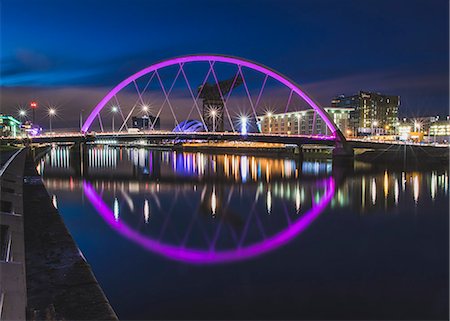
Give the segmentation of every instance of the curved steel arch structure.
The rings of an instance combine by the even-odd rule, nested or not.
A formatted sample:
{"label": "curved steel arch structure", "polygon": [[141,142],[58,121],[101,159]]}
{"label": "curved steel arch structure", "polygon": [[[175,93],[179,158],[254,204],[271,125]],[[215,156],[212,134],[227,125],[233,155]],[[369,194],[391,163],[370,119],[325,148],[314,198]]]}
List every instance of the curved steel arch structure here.
{"label": "curved steel arch structure", "polygon": [[99,113],[114,96],[125,87],[139,78],[147,74],[169,66],[178,65],[193,62],[219,62],[237,65],[239,67],[245,67],[259,72],[276,80],[287,87],[299,96],[312,108],[319,114],[336,140],[337,141],[345,141],[345,138],[328,114],[322,107],[317,104],[294,82],[280,73],[264,65],[241,58],[231,56],[212,54],[206,55],[191,55],[174,58],[162,61],[145,68],[122,81],[109,92],[95,107],[82,126],[82,132],[86,133]]}

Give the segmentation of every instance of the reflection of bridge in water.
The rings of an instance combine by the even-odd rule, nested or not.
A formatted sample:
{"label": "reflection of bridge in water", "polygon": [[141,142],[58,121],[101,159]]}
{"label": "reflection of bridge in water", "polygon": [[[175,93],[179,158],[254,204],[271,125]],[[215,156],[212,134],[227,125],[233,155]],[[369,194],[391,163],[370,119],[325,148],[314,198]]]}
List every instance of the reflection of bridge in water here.
{"label": "reflection of bridge in water", "polygon": [[[347,175],[344,180],[335,178],[337,173],[330,162],[301,162],[291,159],[282,159],[236,155],[215,155],[131,148],[91,147],[85,150],[84,157],[75,156],[69,147],[58,147],[51,150],[40,162],[38,167],[50,192],[67,190],[72,194],[83,193],[106,222],[124,236],[157,253],[179,260],[185,260],[195,263],[215,263],[251,257],[277,247],[278,242],[287,242],[314,221],[326,206],[337,207],[351,207],[361,212],[372,211],[383,208],[395,208],[401,202],[419,203],[422,193],[431,193],[431,200],[448,193],[448,172],[432,172],[430,176],[424,176],[419,172],[369,172]],[[236,257],[236,248],[253,248],[253,244],[259,244],[255,251],[247,250]],[[73,166],[82,159],[83,174]],[[216,253],[212,256],[201,249],[212,249]],[[267,245],[266,239],[276,238]],[[170,230],[170,236],[166,235],[166,230]]]}

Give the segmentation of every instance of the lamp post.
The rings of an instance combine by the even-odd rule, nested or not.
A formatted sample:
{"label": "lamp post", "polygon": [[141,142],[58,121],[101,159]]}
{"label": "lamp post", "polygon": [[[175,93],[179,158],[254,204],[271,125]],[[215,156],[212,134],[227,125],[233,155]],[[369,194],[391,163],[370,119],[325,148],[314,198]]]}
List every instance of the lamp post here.
{"label": "lamp post", "polygon": [[[142,108],[142,110],[147,118],[147,129],[150,130],[150,120],[148,116],[148,112],[149,108],[147,105],[143,105]],[[145,121],[143,121],[143,129],[145,129]]]}
{"label": "lamp post", "polygon": [[217,114],[217,111],[214,109],[210,111],[210,114],[212,118],[213,122],[213,132],[217,131],[216,130],[216,126],[215,122]]}
{"label": "lamp post", "polygon": [[115,106],[114,105],[111,109],[112,115],[112,130],[114,134],[115,131],[115,115],[118,111],[118,108]]}
{"label": "lamp post", "polygon": [[52,132],[52,119],[55,114],[56,114],[56,110],[53,108],[49,108],[48,113],[49,117],[50,133]]}

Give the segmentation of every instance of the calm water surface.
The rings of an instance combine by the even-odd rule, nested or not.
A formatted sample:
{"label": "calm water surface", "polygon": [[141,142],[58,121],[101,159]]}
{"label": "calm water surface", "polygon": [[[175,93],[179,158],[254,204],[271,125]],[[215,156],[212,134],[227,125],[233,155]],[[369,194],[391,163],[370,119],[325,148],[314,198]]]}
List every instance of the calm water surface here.
{"label": "calm water surface", "polygon": [[449,219],[448,168],[406,170],[356,163],[353,168],[335,167],[327,160],[299,162],[293,159],[238,155],[215,155],[134,148],[86,147],[81,154],[67,147],[55,147],[39,162],[38,169],[54,202],[120,319],[448,319]]}

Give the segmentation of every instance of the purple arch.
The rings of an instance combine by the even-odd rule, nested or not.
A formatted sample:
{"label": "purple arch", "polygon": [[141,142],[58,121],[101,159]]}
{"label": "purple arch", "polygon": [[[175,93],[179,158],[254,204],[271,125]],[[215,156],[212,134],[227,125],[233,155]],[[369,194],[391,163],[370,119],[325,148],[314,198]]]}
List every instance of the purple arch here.
{"label": "purple arch", "polygon": [[86,120],[82,127],[82,132],[86,133],[89,129],[95,118],[109,101],[121,90],[135,80],[147,74],[156,70],[181,63],[198,62],[222,62],[246,67],[260,72],[273,78],[286,86],[301,97],[318,113],[332,133],[333,136],[340,139],[342,135],[339,130],[325,110],[314,102],[309,96],[304,93],[297,84],[288,78],[274,70],[261,64],[244,59],[230,56],[208,54],[210,55],[190,55],[169,59],[152,65],[132,75],[121,82],[108,93],[96,106]]}
{"label": "purple arch", "polygon": [[90,202],[105,221],[120,234],[151,251],[173,260],[181,261],[193,264],[214,264],[232,262],[256,257],[273,250],[288,243],[309,226],[323,211],[328,205],[334,196],[335,190],[335,183],[333,178],[329,177],[320,183],[325,187],[325,193],[317,203],[313,203],[313,207],[299,219],[280,232],[260,242],[234,250],[216,251],[193,249],[167,244],[148,238],[134,230],[122,222],[114,220],[114,214],[110,208],[106,205],[90,183],[83,181],[83,189],[86,196]]}

